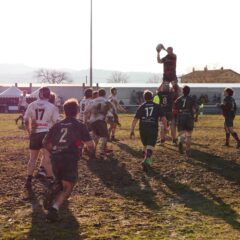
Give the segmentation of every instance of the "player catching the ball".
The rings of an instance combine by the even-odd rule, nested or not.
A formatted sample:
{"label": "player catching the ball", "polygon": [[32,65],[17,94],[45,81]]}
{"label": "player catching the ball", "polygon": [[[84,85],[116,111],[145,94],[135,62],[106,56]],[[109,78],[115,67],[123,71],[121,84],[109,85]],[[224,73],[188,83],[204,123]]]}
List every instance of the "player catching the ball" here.
{"label": "player catching the ball", "polygon": [[[158,63],[163,64],[163,81],[169,83],[175,81],[177,82],[176,69],[177,56],[173,53],[173,49],[172,47],[168,47],[166,50],[162,44],[158,44],[156,49],[157,51],[157,59]],[[167,51],[167,55],[165,57],[161,58],[160,57],[160,53],[162,49],[166,51]]]}

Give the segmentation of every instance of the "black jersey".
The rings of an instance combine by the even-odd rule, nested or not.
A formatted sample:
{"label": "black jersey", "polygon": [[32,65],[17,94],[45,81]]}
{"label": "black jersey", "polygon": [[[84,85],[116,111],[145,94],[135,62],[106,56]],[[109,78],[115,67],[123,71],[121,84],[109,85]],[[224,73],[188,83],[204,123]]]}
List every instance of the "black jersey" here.
{"label": "black jersey", "polygon": [[237,107],[235,100],[232,96],[226,96],[224,99],[222,105],[221,103],[221,107],[223,111],[223,115],[226,116],[234,116],[236,115]]}
{"label": "black jersey", "polygon": [[175,107],[178,111],[179,114],[184,113],[189,113],[193,115],[194,115],[194,112],[196,108],[196,104],[194,98],[191,96],[180,96],[175,102]]}
{"label": "black jersey", "polygon": [[158,127],[158,123],[159,117],[163,117],[164,116],[164,112],[162,110],[161,106],[151,101],[150,101],[142,104],[138,109],[134,117],[140,120],[139,126],[140,128],[145,127]]}
{"label": "black jersey", "polygon": [[171,92],[159,92],[158,94],[160,102],[160,105],[161,107],[164,112],[172,112],[173,102],[173,93]]}
{"label": "black jersey", "polygon": [[77,157],[79,156],[78,147],[83,143],[81,142],[86,142],[91,140],[89,133],[86,126],[82,123],[71,117],[66,118],[60,122],[55,124],[50,130],[46,137],[52,144],[52,153],[53,155],[64,154],[70,154]]}

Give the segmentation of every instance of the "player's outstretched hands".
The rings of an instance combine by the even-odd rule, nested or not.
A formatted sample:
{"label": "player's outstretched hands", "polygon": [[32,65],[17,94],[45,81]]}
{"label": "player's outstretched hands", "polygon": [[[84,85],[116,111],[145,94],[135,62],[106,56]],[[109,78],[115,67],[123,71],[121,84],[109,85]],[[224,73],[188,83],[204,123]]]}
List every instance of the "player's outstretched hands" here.
{"label": "player's outstretched hands", "polygon": [[134,136],[135,138],[135,134],[134,131],[131,131],[130,134],[130,138],[131,140]]}

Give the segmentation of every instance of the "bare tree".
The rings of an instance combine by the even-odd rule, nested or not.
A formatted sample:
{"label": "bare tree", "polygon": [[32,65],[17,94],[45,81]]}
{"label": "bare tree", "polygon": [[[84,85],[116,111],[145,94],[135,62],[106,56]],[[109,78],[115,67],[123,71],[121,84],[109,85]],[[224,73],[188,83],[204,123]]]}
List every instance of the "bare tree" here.
{"label": "bare tree", "polygon": [[42,83],[58,84],[65,83],[70,83],[73,81],[67,76],[69,75],[65,72],[54,70],[44,69],[40,69],[36,71],[36,76],[38,81]]}
{"label": "bare tree", "polygon": [[124,73],[116,71],[117,72],[113,72],[110,77],[111,78],[107,79],[109,83],[127,83],[128,81],[128,75]]}
{"label": "bare tree", "polygon": [[160,79],[161,80],[159,75],[157,74],[153,74],[147,81],[147,83],[160,83]]}

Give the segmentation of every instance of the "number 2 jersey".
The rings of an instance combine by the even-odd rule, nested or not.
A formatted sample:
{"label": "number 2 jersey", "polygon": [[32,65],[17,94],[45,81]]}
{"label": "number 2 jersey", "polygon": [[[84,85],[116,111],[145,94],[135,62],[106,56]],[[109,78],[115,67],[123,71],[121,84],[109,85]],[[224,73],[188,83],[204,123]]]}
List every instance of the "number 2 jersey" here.
{"label": "number 2 jersey", "polygon": [[78,121],[76,118],[72,117],[66,117],[65,119],[57,123],[51,128],[46,137],[46,140],[51,142],[52,144],[52,155],[66,154],[70,154],[71,155],[78,160],[79,156],[79,147],[83,142],[87,142],[91,140],[89,133],[87,129],[86,125]]}
{"label": "number 2 jersey", "polygon": [[30,104],[29,105],[24,115],[24,119],[26,120],[31,119],[32,133],[48,132],[50,127],[55,123],[56,123],[59,117],[59,113],[57,108],[51,103],[47,100],[44,100],[40,99],[35,101]]}
{"label": "number 2 jersey", "polygon": [[140,129],[145,128],[158,128],[159,117],[160,118],[164,116],[166,116],[165,115],[160,105],[155,103],[151,101],[150,101],[142,104],[138,109],[135,115],[135,118],[140,120],[139,125],[139,127]]}

